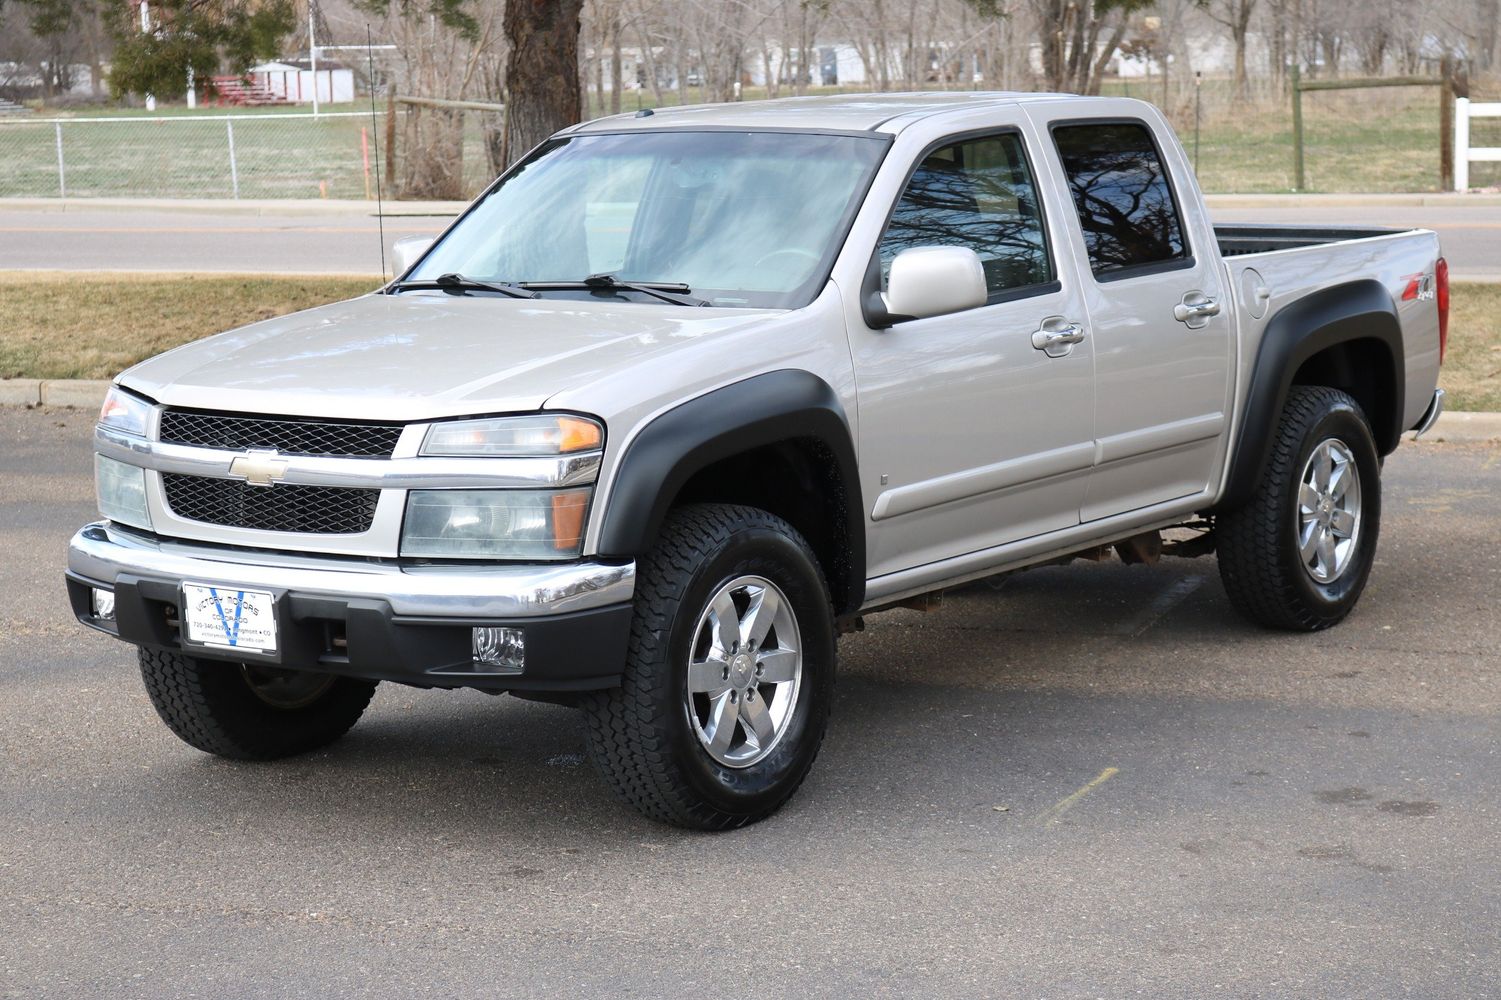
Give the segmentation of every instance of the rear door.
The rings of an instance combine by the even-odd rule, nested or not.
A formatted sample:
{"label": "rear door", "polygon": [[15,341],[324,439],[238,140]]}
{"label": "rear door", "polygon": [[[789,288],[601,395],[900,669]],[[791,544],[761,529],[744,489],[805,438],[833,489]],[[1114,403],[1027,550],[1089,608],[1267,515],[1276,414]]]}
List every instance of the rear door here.
{"label": "rear door", "polygon": [[[967,115],[962,134],[936,138],[919,152],[874,249],[883,276],[899,251],[922,246],[961,246],[975,250],[984,266],[989,294],[987,304],[962,312],[873,329],[852,317],[851,344],[858,390],[861,482],[871,520],[868,556],[872,578],[1075,525],[1093,458],[1092,348],[1083,324],[1084,304],[1068,251],[1059,253],[1022,129],[1023,114],[1013,107],[986,113],[984,125]],[[1039,331],[1072,329],[1071,342],[1042,349]]]}
{"label": "rear door", "polygon": [[1077,101],[1035,106],[1032,115],[1051,140],[1043,156],[1073,199],[1072,228],[1088,267],[1082,281],[1095,354],[1097,462],[1080,513],[1085,522],[1207,492],[1217,479],[1231,404],[1231,354],[1234,344],[1233,307],[1223,283],[1218,248],[1195,191],[1176,191],[1175,178],[1191,176],[1175,141],[1158,142],[1156,113],[1135,102],[1121,102],[1122,116],[1079,118]]}

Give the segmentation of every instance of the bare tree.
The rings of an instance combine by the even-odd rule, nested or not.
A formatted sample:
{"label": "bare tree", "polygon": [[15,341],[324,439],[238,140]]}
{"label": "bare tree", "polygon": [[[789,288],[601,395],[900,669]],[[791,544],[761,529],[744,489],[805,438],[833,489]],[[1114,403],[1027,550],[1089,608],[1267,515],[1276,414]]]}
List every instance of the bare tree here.
{"label": "bare tree", "polygon": [[1210,17],[1228,30],[1234,47],[1234,93],[1237,100],[1244,101],[1249,99],[1249,81],[1246,56],[1249,31],[1257,0],[1207,0],[1203,7]]}
{"label": "bare tree", "polygon": [[1044,81],[1049,90],[1098,95],[1105,70],[1125,39],[1128,15],[1147,6],[1150,0],[1028,0],[1038,28]]}

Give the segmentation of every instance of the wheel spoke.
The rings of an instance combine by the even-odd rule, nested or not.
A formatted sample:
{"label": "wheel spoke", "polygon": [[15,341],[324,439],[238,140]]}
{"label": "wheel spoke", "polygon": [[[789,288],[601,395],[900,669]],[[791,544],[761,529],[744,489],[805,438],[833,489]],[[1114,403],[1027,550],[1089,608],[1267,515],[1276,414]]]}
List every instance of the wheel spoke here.
{"label": "wheel spoke", "polygon": [[742,642],[755,642],[757,648],[763,645],[780,608],[780,601],[775,592],[766,587],[753,595],[741,625]]}
{"label": "wheel spoke", "polygon": [[1320,445],[1315,453],[1313,465],[1314,485],[1321,494],[1328,494],[1334,461],[1328,441]]}
{"label": "wheel spoke", "polygon": [[1349,462],[1341,462],[1334,465],[1329,490],[1330,495],[1336,500],[1343,499],[1348,489],[1353,470]]}
{"label": "wheel spoke", "polygon": [[783,683],[793,680],[799,660],[799,652],[788,649],[769,650],[759,656],[758,663],[762,668],[761,681],[769,683]]}
{"label": "wheel spoke", "polygon": [[741,633],[739,613],[729,592],[724,590],[715,599],[711,607],[715,640],[719,647],[726,655],[738,649]]}
{"label": "wheel spoke", "polygon": [[768,747],[775,734],[775,727],[763,697],[747,697],[740,701],[740,716],[748,732],[753,735],[759,748]]}
{"label": "wheel spoke", "polygon": [[1299,491],[1299,503],[1301,508],[1311,512],[1317,509],[1321,498],[1319,493],[1311,484],[1303,483]]}
{"label": "wheel spoke", "polygon": [[711,751],[722,754],[728,750],[732,742],[739,713],[739,705],[732,699],[734,692],[726,691],[713,701],[709,715],[710,727],[706,733],[709,738],[708,746]]}
{"label": "wheel spoke", "polygon": [[705,659],[689,663],[687,685],[690,692],[716,695],[726,690],[729,686],[726,676],[729,664],[724,660],[711,655]]}
{"label": "wheel spoke", "polygon": [[1312,521],[1304,525],[1304,532],[1299,545],[1300,553],[1305,565],[1309,564],[1316,554],[1322,531],[1317,522]]}
{"label": "wheel spoke", "polygon": [[1335,534],[1343,538],[1352,538],[1355,527],[1355,515],[1348,510],[1337,510],[1332,513],[1331,526]]}
{"label": "wheel spoke", "polygon": [[1332,531],[1326,529],[1319,531],[1318,556],[1323,572],[1330,577],[1334,576],[1336,562],[1335,539]]}

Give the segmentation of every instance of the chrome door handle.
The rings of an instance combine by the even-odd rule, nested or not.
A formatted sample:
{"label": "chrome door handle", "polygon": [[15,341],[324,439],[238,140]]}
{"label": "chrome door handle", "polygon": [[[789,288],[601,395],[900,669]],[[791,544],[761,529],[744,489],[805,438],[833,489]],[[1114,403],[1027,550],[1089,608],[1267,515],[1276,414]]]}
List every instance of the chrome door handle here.
{"label": "chrome door handle", "polygon": [[1060,317],[1055,317],[1044,321],[1040,328],[1032,334],[1031,342],[1035,349],[1044,351],[1049,357],[1063,357],[1070,353],[1073,345],[1082,342],[1085,338],[1085,332],[1080,324],[1067,322]]}
{"label": "chrome door handle", "polygon": [[1187,325],[1193,330],[1206,326],[1210,318],[1219,314],[1220,306],[1219,301],[1200,292],[1190,292],[1185,294],[1181,302],[1173,307],[1174,319]]}

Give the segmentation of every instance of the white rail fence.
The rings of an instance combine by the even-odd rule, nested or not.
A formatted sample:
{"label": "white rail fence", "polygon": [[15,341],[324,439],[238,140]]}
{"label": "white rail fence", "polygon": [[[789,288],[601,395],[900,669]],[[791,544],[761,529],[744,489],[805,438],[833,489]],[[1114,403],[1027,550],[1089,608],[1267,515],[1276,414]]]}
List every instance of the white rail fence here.
{"label": "white rail fence", "polygon": [[1501,162],[1501,146],[1476,147],[1471,145],[1472,123],[1474,119],[1501,119],[1501,102],[1473,103],[1468,98],[1457,98],[1455,102],[1455,164],[1454,168],[1455,190],[1461,192],[1468,190],[1470,185],[1470,164],[1477,162]]}
{"label": "white rail fence", "polygon": [[[373,199],[376,181],[387,176],[387,118],[384,109],[374,119],[369,112],[297,113],[284,112],[58,118],[0,117],[0,197],[82,198]],[[463,113],[460,157],[465,190],[477,191],[493,177],[486,152],[485,123],[477,110]],[[424,112],[397,108],[395,163],[399,172],[405,160],[406,116]],[[384,187],[386,197],[400,197],[399,184]]]}

